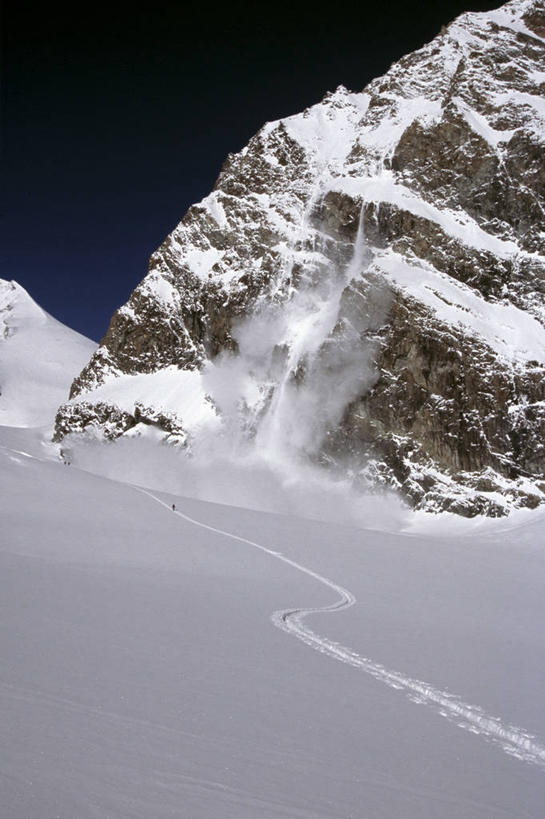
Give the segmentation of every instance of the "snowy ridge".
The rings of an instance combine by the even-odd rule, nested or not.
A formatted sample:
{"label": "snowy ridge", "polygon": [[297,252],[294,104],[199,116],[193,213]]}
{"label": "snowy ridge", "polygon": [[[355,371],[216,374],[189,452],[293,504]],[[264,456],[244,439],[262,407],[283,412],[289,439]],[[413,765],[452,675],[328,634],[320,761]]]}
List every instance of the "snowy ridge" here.
{"label": "snowy ridge", "polygon": [[94,343],[63,325],[47,314],[18,283],[0,280],[0,424],[14,426],[39,426],[52,423],[59,403],[66,399],[71,381],[97,347]]}

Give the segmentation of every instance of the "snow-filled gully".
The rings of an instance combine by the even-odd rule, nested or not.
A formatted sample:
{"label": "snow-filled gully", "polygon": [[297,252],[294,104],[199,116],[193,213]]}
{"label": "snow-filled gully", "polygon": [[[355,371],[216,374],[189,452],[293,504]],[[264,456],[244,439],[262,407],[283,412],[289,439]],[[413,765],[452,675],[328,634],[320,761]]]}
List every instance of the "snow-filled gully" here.
{"label": "snow-filled gully", "polygon": [[[180,511],[174,511],[178,516],[194,525],[253,547],[305,574],[334,591],[339,598],[328,606],[274,611],[271,617],[273,624],[278,628],[294,636],[316,650],[346,664],[363,671],[391,687],[405,692],[412,702],[429,706],[442,716],[462,728],[500,746],[504,752],[521,760],[545,767],[545,747],[535,737],[519,727],[504,723],[498,718],[487,714],[482,708],[467,703],[451,693],[435,688],[427,683],[387,668],[334,641],[313,632],[303,621],[310,615],[346,610],[357,602],[355,596],[348,590],[277,551],[268,548],[258,543],[215,527],[195,519]],[[137,489],[173,513],[171,506],[147,490]]]}

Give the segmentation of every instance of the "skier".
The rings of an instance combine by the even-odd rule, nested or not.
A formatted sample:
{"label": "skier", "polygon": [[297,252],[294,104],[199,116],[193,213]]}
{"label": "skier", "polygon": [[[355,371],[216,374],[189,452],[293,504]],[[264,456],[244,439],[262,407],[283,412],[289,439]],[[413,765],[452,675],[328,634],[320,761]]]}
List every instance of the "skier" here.
{"label": "skier", "polygon": [[176,509],[174,502],[172,505],[172,510],[175,511]]}

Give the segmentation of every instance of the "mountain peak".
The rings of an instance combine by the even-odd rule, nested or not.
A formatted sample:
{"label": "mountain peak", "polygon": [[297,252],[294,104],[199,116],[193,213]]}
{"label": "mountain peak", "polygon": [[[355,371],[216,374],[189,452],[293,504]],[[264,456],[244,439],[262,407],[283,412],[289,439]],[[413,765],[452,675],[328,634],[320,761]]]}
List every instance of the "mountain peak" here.
{"label": "mountain peak", "polygon": [[149,273],[112,320],[101,346],[73,384],[70,402],[60,407],[56,437],[88,430],[113,439],[150,424],[194,452],[202,440],[239,442],[270,462],[304,461],[364,485],[396,487],[416,508],[499,515],[516,506],[534,506],[545,501],[545,214],[543,1],[515,0],[495,11],[463,14],[424,47],[402,59],[358,94],[341,87],[302,113],[265,124],[240,153],[228,156],[211,194],[192,207],[150,260]]}
{"label": "mountain peak", "polygon": [[17,282],[0,279],[0,424],[10,426],[40,426],[52,424],[58,404],[67,397],[71,381],[97,346],[94,343],[66,327],[46,313]]}
{"label": "mountain peak", "polygon": [[4,334],[9,332],[8,316],[16,316],[18,321],[27,320],[32,320],[36,322],[45,321],[46,314],[32,298],[25,289],[14,280],[9,281],[0,278],[0,314],[5,325],[4,330]]}

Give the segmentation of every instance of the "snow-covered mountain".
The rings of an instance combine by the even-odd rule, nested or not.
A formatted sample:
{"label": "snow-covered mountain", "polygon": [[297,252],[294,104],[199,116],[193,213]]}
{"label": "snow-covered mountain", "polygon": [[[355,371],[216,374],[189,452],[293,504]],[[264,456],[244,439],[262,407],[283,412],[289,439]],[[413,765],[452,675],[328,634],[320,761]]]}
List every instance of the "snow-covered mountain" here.
{"label": "snow-covered mountain", "polygon": [[51,425],[60,402],[66,400],[72,380],[96,349],[96,345],[88,339],[57,321],[40,308],[24,289],[18,284],[0,279],[0,425],[24,427]]}
{"label": "snow-covered mountain", "polygon": [[113,318],[104,340],[72,386],[70,401],[59,408],[56,425],[57,440],[83,433],[112,439],[154,427],[195,454],[199,447],[250,447],[271,463],[313,462],[367,486],[395,486],[416,508],[497,515],[515,506],[536,506],[545,501],[545,11],[543,0],[513,0],[494,12],[463,14],[422,49],[402,59],[358,94],[340,87],[304,113],[266,124],[240,153],[228,156],[212,193],[192,208],[151,258],[148,274]]}

